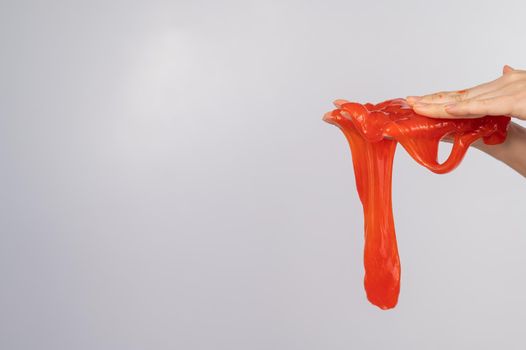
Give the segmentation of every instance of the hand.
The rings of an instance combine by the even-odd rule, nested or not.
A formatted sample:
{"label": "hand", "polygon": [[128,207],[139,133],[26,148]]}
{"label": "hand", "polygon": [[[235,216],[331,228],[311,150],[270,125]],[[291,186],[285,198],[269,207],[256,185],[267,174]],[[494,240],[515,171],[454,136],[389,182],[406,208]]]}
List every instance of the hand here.
{"label": "hand", "polygon": [[488,115],[509,115],[526,121],[526,71],[514,69],[507,65],[503,67],[503,75],[497,79],[468,89],[447,92],[447,91],[421,96],[408,96],[407,101],[418,114],[438,118],[476,118]]}

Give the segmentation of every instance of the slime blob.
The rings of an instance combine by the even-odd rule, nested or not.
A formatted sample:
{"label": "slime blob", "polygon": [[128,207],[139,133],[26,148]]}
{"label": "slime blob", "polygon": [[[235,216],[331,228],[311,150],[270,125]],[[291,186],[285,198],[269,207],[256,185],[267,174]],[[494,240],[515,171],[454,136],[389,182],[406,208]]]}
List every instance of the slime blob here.
{"label": "slime blob", "polygon": [[[488,116],[470,119],[442,119],[430,118],[416,114],[404,99],[392,99],[375,105],[370,103],[362,104],[339,100],[334,101],[336,109],[323,115],[324,121],[338,126],[344,133],[350,145],[357,189],[364,211],[364,225],[365,237],[364,260],[365,273],[364,284],[368,300],[382,309],[389,309],[396,306],[399,294],[401,272],[393,219],[391,191],[393,159],[397,143],[400,143],[415,161],[435,173],[442,174],[453,170],[461,161],[471,143],[480,138],[488,145],[503,143],[506,138],[510,116]],[[438,147],[440,140],[446,137],[454,141],[450,156],[442,164],[437,161]]]}

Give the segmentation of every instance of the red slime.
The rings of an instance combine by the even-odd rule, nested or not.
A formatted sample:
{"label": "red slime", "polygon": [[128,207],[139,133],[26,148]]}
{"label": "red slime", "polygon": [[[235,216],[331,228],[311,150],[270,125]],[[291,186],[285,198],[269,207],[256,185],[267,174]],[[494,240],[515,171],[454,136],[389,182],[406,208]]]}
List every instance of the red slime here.
{"label": "red slime", "polygon": [[[345,135],[350,145],[358,194],[363,206],[365,239],[364,260],[365,271],[364,284],[368,300],[382,309],[391,309],[397,304],[400,287],[401,272],[393,218],[391,192],[393,158],[397,143],[401,144],[414,160],[435,173],[442,174],[453,170],[461,161],[471,143],[481,137],[486,144],[499,144],[505,141],[510,117],[506,116],[489,116],[471,119],[442,119],[430,118],[416,114],[404,99],[393,99],[374,105],[369,103],[361,104],[338,99],[333,103],[338,108],[324,115],[324,120],[339,127]],[[441,139],[446,137],[451,138],[453,142],[451,153],[445,162],[441,164],[437,161],[438,146]]]}

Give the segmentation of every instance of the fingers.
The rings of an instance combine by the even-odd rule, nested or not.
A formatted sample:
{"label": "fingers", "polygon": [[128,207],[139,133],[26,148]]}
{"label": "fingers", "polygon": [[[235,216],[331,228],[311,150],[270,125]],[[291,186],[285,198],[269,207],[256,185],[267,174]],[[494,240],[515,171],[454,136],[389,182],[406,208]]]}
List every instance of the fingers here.
{"label": "fingers", "polygon": [[[514,96],[518,87],[513,84],[509,84],[500,89],[495,90],[479,95],[474,98],[458,102],[444,103],[418,103],[413,106],[414,111],[422,115],[439,118],[456,118],[460,117],[465,118],[470,118],[484,116],[492,113],[486,112],[481,106],[493,106],[493,103],[506,104],[506,108],[502,107],[498,110],[494,111],[493,115],[510,114],[513,104],[513,94]],[[470,109],[474,107],[474,111]],[[501,109],[505,112],[500,112]]]}
{"label": "fingers", "polygon": [[418,103],[413,105],[413,109],[416,113],[430,117],[441,118],[456,118],[456,116],[448,113],[445,109],[446,104],[430,103]]}
{"label": "fingers", "polygon": [[513,97],[508,95],[503,95],[489,98],[468,100],[453,104],[446,105],[443,107],[446,113],[455,116],[461,116],[467,118],[477,117],[487,115],[508,115],[513,113]]}
{"label": "fingers", "polygon": [[[455,103],[470,99],[500,88],[509,83],[508,77],[501,76],[501,77],[489,82],[481,84],[471,88],[454,91],[443,91],[422,96],[409,96],[406,98],[409,105],[413,106],[417,103],[437,103],[441,104],[446,103]],[[506,75],[514,71],[512,67],[505,65],[503,68],[503,75]]]}
{"label": "fingers", "polygon": [[[418,103],[450,103],[459,102],[470,99],[491,91],[496,90],[505,85],[507,81],[501,77],[488,83],[484,83],[468,89],[459,90],[455,91],[445,91],[423,96],[415,102]],[[411,105],[414,98],[407,101]]]}
{"label": "fingers", "polygon": [[455,91],[443,91],[435,93],[422,96],[409,96],[406,98],[409,105],[413,105],[417,103],[437,103],[458,102],[463,100],[469,98],[473,97],[473,90],[467,89]]}
{"label": "fingers", "polygon": [[[512,95],[516,87],[513,83],[512,83],[505,85],[498,89],[489,91],[478,95],[472,98],[473,99],[469,99],[463,100],[465,101],[476,100],[480,100],[487,99],[500,96],[508,95]],[[445,104],[452,104],[462,102],[464,101],[453,101],[455,102],[447,103]]]}
{"label": "fingers", "polygon": [[526,71],[517,70],[505,64],[502,69],[503,76],[490,82],[478,85],[469,89],[454,91],[443,91],[436,93],[423,96],[407,96],[407,102],[413,108],[416,113],[430,117],[441,118],[473,118],[488,115],[513,115],[521,119],[526,119]]}

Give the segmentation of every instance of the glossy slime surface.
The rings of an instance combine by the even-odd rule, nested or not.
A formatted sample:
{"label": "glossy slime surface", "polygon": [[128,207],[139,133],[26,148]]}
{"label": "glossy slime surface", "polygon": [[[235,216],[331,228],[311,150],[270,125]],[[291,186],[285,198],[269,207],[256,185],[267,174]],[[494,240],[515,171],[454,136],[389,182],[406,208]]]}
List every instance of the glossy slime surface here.
{"label": "glossy slime surface", "polygon": [[[350,145],[357,189],[364,211],[365,246],[364,251],[364,261],[365,271],[364,284],[368,300],[382,309],[389,309],[396,306],[399,294],[401,272],[392,209],[391,191],[393,159],[397,143],[401,144],[415,161],[432,171],[439,174],[446,173],[458,166],[471,143],[480,138],[487,144],[499,144],[505,140],[510,117],[506,116],[488,116],[472,119],[436,119],[417,115],[404,99],[392,99],[375,105],[368,103],[362,104],[339,100],[334,101],[336,109],[323,115],[324,121],[338,126],[344,133]],[[439,141],[448,136],[453,142],[451,153],[445,162],[441,164],[437,161]]]}

